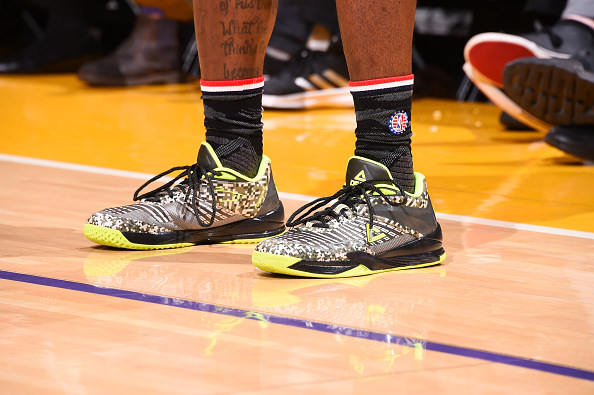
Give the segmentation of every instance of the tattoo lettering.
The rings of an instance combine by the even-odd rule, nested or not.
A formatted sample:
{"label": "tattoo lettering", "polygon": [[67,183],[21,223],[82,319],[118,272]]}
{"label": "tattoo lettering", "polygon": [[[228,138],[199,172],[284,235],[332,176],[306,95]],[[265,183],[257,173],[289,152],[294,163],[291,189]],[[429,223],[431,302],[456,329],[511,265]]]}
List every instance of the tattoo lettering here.
{"label": "tattoo lettering", "polygon": [[224,16],[227,16],[228,12],[229,0],[221,0],[219,3],[219,9],[223,12]]}
{"label": "tattoo lettering", "polygon": [[259,10],[264,9],[270,9],[272,5],[272,1],[270,0],[235,0],[235,8],[238,9],[255,9]]}
{"label": "tattoo lettering", "polygon": [[259,70],[256,68],[241,68],[243,67],[227,69],[227,64],[223,64],[223,71],[225,80],[233,80],[251,78],[255,76],[259,75]]}
{"label": "tattoo lettering", "polygon": [[241,10],[254,9],[259,10],[272,8],[272,0],[219,0],[219,8],[227,17],[229,10],[229,8],[232,7],[237,10]]}
{"label": "tattoo lettering", "polygon": [[223,50],[223,55],[227,57],[227,56],[238,55],[246,55],[255,56],[265,50],[263,43],[257,44],[254,39],[247,39],[242,42],[236,42],[235,37],[231,37],[226,40],[219,45]]}
{"label": "tattoo lettering", "polygon": [[267,24],[263,21],[257,16],[248,21],[242,21],[234,19],[227,22],[223,21],[219,22],[222,28],[223,37],[230,35],[241,34],[241,35],[262,34],[266,32],[268,28]]}

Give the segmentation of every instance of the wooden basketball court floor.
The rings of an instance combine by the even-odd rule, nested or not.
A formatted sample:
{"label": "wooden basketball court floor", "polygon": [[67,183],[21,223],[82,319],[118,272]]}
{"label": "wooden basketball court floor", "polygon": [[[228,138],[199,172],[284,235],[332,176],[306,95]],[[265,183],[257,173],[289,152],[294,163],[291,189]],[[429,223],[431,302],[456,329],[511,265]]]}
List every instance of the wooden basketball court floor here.
{"label": "wooden basketball court floor", "polygon": [[[130,203],[134,190],[150,176],[173,166],[191,164],[204,137],[199,90],[192,84],[122,89],[95,89],[84,86],[72,75],[0,77],[0,393],[5,394],[378,394],[594,394],[594,168],[545,145],[541,132],[509,132],[499,126],[497,109],[491,105],[424,99],[413,102],[414,166],[428,177],[430,192],[444,231],[447,259],[442,266],[355,278],[328,280],[292,278],[264,274],[249,263],[253,245],[214,245],[153,252],[115,250],[95,245],[84,238],[81,228],[89,215],[102,208]],[[351,110],[317,110],[304,112],[265,111],[265,150],[272,159],[277,184],[289,213],[312,197],[330,195],[342,185],[347,158],[352,154],[354,118]]]}

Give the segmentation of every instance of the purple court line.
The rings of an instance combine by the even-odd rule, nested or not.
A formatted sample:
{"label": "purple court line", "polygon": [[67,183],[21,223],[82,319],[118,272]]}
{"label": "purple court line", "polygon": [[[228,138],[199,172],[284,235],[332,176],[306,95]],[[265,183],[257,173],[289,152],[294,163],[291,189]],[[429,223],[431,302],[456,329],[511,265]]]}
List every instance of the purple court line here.
{"label": "purple court line", "polygon": [[427,350],[519,367],[570,377],[594,381],[594,372],[582,369],[574,368],[523,358],[463,347],[398,336],[386,333],[376,332],[355,328],[275,315],[182,299],[113,288],[101,287],[89,284],[0,270],[0,278],[2,279],[46,286],[114,297],[206,312],[269,322],[277,324],[358,338],[411,347],[420,344]]}

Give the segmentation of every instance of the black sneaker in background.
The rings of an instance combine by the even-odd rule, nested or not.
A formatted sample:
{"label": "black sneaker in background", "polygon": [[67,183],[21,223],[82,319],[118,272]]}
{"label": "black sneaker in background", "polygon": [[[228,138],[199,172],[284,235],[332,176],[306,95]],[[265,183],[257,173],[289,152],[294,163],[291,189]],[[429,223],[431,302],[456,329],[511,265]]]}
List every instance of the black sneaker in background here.
{"label": "black sneaker in background", "polygon": [[291,63],[282,71],[267,78],[265,82],[262,103],[264,108],[277,109],[301,109],[324,108],[353,108],[353,102],[348,85],[349,77],[345,58],[342,50],[331,50],[324,52],[308,50],[304,52],[302,57]]}
{"label": "black sneaker in background", "polygon": [[594,125],[590,124],[591,125],[567,125],[557,126],[550,130],[545,137],[545,141],[550,145],[568,154],[590,161],[594,161]]}
{"label": "black sneaker in background", "polygon": [[150,84],[162,84],[183,82],[184,78],[181,72],[181,60],[178,34],[180,22],[162,17],[157,17],[140,13],[133,30],[129,37],[119,46],[117,50],[108,56],[85,64],[78,71],[78,77],[90,85],[97,86],[130,86]]}

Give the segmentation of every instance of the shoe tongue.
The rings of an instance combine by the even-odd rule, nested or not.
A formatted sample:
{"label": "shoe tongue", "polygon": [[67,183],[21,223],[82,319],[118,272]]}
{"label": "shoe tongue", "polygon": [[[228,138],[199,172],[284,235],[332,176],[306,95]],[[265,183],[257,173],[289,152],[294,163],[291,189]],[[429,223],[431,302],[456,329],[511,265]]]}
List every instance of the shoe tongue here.
{"label": "shoe tongue", "polygon": [[381,180],[392,180],[392,176],[386,167],[379,163],[363,157],[354,156],[350,158],[347,166],[346,179],[346,185],[355,185],[365,181],[380,179]]}
{"label": "shoe tongue", "polygon": [[209,143],[202,143],[198,153],[197,162],[201,167],[207,171],[210,171],[216,168],[222,167],[220,162]]}

